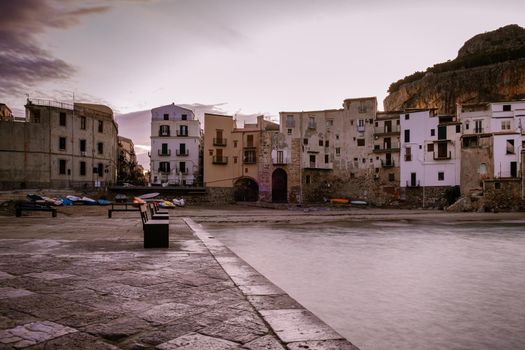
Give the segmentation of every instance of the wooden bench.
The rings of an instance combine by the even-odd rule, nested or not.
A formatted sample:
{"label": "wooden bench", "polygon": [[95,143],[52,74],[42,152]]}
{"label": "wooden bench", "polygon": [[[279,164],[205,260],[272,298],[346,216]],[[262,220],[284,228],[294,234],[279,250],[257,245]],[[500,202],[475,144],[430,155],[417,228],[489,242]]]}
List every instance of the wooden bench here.
{"label": "wooden bench", "polygon": [[149,218],[147,209],[145,205],[140,205],[140,210],[141,218],[143,226],[144,238],[144,248],[169,248],[169,220],[157,219],[153,220]]}
{"label": "wooden bench", "polygon": [[160,211],[156,211],[154,203],[148,203],[147,206],[149,209],[150,218],[153,220],[169,220],[169,213],[167,212]]}
{"label": "wooden bench", "polygon": [[115,212],[126,212],[135,211],[139,211],[141,210],[137,207],[133,205],[135,204],[131,202],[128,202],[124,203],[112,203],[110,209],[108,209],[108,218],[112,218],[112,213]]}
{"label": "wooden bench", "polygon": [[57,209],[46,205],[42,205],[33,203],[26,203],[22,204],[17,204],[15,208],[16,212],[16,217],[21,217],[23,211],[45,211],[50,212],[52,213],[52,217],[57,217]]}

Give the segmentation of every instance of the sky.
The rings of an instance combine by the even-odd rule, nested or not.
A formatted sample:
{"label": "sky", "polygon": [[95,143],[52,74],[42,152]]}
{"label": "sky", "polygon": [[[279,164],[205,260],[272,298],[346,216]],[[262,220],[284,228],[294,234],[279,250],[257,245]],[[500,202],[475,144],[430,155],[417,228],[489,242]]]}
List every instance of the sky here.
{"label": "sky", "polygon": [[118,116],[120,134],[133,138],[136,144],[147,150],[149,140],[146,134],[130,135],[136,130],[150,130],[139,125],[148,123],[149,109],[174,102],[195,109],[199,117],[206,111],[236,115],[239,120],[251,120],[257,115],[263,114],[275,120],[279,112],[339,108],[345,98],[377,96],[380,110],[389,84],[414,72],[456,57],[458,49],[472,36],[510,24],[525,26],[525,1],[521,0],[434,0],[368,0],[48,0],[0,0],[0,102],[6,103],[19,116],[23,116],[25,97],[68,100],[108,104]]}

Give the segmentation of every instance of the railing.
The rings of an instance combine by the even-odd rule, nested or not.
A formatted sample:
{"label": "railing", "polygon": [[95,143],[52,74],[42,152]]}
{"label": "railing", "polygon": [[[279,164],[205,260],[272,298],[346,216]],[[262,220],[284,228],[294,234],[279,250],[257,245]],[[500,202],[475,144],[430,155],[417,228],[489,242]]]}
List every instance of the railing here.
{"label": "railing", "polygon": [[165,169],[159,168],[158,171],[159,174],[169,175],[172,172],[168,169]]}
{"label": "railing", "polygon": [[182,169],[177,169],[176,172],[179,176],[179,174],[182,175],[187,175],[188,173],[188,169],[186,168]]}
{"label": "railing", "polygon": [[165,131],[159,130],[159,135],[157,136],[162,137],[170,137],[171,135],[170,131]]}
{"label": "railing", "polygon": [[289,164],[289,158],[284,156],[282,157],[277,157],[277,156],[272,158],[272,163],[275,165],[280,165]]}
{"label": "railing", "polygon": [[225,138],[213,138],[213,145],[216,146],[226,146],[227,144],[227,139]]}
{"label": "railing", "polygon": [[308,128],[311,129],[316,129],[316,122],[309,122],[308,124]]}
{"label": "railing", "polygon": [[189,155],[189,151],[187,150],[182,150],[178,149],[177,151],[176,149],[176,155],[179,156],[183,156],[185,157]]}
{"label": "railing", "polygon": [[392,147],[388,148],[384,147],[383,148],[379,147],[375,148],[373,150],[374,153],[386,153],[399,152],[400,150],[400,148]]}
{"label": "railing", "polygon": [[364,132],[365,130],[365,126],[363,125],[358,125],[357,127],[357,131],[360,132]]}
{"label": "railing", "polygon": [[474,133],[482,133],[484,132],[484,128],[480,127],[481,128],[474,128]]}
{"label": "railing", "polygon": [[446,154],[444,155],[439,155],[439,152],[438,154],[437,156],[434,152],[433,157],[433,159],[436,160],[446,160],[451,159],[451,151],[449,151],[447,156]]}
{"label": "railing", "polygon": [[406,187],[420,187],[420,180],[417,180],[415,184],[412,184],[411,180],[410,183],[407,179],[406,183]]}
{"label": "railing", "polygon": [[228,157],[226,156],[213,156],[212,163],[214,164],[218,164],[223,165],[228,163]]}
{"label": "railing", "polygon": [[383,168],[388,168],[395,167],[395,163],[394,160],[386,161],[388,160],[381,160],[381,164]]}
{"label": "railing", "polygon": [[74,105],[71,103],[67,103],[50,100],[40,99],[29,99],[26,101],[30,104],[41,106],[45,106],[58,108],[72,110],[74,109]]}
{"label": "railing", "polygon": [[255,158],[248,157],[244,157],[243,159],[243,163],[246,164],[256,164],[256,158],[254,157]]}
{"label": "railing", "polygon": [[400,133],[400,126],[396,125],[395,126],[387,127],[375,127],[374,130],[374,134],[377,136],[385,135],[390,134],[396,134]]}
{"label": "railing", "polygon": [[170,156],[171,154],[171,150],[168,149],[166,152],[161,151],[163,150],[158,150],[158,155],[161,156]]}
{"label": "railing", "polygon": [[186,131],[177,130],[176,133],[177,136],[182,137],[186,137],[188,136],[188,132]]}
{"label": "railing", "polygon": [[405,154],[404,159],[406,161],[412,161],[412,154]]}

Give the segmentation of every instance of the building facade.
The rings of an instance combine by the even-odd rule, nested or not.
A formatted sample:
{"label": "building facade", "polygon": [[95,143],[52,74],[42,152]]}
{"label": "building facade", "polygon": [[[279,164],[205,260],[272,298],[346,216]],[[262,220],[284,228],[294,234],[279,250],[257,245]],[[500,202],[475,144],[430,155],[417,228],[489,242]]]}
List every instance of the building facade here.
{"label": "building facade", "polygon": [[13,121],[14,119],[11,109],[5,104],[4,103],[0,103],[0,121]]}
{"label": "building facade", "polygon": [[201,132],[199,120],[195,118],[193,111],[173,104],[155,108],[151,110],[152,117],[151,126],[150,179],[151,185],[161,185],[190,186],[202,183],[201,172],[201,168],[199,163],[201,148]]}
{"label": "building facade", "polygon": [[137,185],[144,185],[144,171],[143,167],[138,164],[137,159],[134,148],[134,144],[132,140],[128,138],[122,136],[118,136],[118,154],[117,175],[117,179],[119,183],[129,183]]}
{"label": "building facade", "polygon": [[52,101],[28,99],[26,106],[26,121],[0,121],[0,182],[3,188],[82,188],[105,187],[116,182],[117,164],[117,125],[114,120],[112,111],[108,106],[82,103],[69,104]]}

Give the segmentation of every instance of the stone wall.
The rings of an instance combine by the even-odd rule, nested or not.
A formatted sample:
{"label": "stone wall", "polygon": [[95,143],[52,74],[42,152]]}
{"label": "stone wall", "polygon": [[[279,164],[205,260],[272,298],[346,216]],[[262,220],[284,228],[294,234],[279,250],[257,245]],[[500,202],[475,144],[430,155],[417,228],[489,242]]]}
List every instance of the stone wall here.
{"label": "stone wall", "polygon": [[[463,195],[467,195],[473,191],[481,190],[483,180],[491,177],[491,174],[494,174],[493,163],[493,157],[492,138],[488,136],[477,138],[477,147],[462,147],[461,151],[460,180],[461,192]],[[481,169],[482,164],[485,164],[485,168]]]}
{"label": "stone wall", "polygon": [[405,187],[400,190],[403,192],[404,203],[411,207],[415,207],[436,208],[440,209],[444,208],[449,205],[446,198],[447,191],[452,191],[454,187],[448,186],[427,186],[425,187]]}
{"label": "stone wall", "polygon": [[525,209],[525,201],[523,200],[522,189],[522,179],[512,179],[492,179],[483,181],[484,193],[484,205],[486,210],[493,210],[497,209],[512,210]]}

